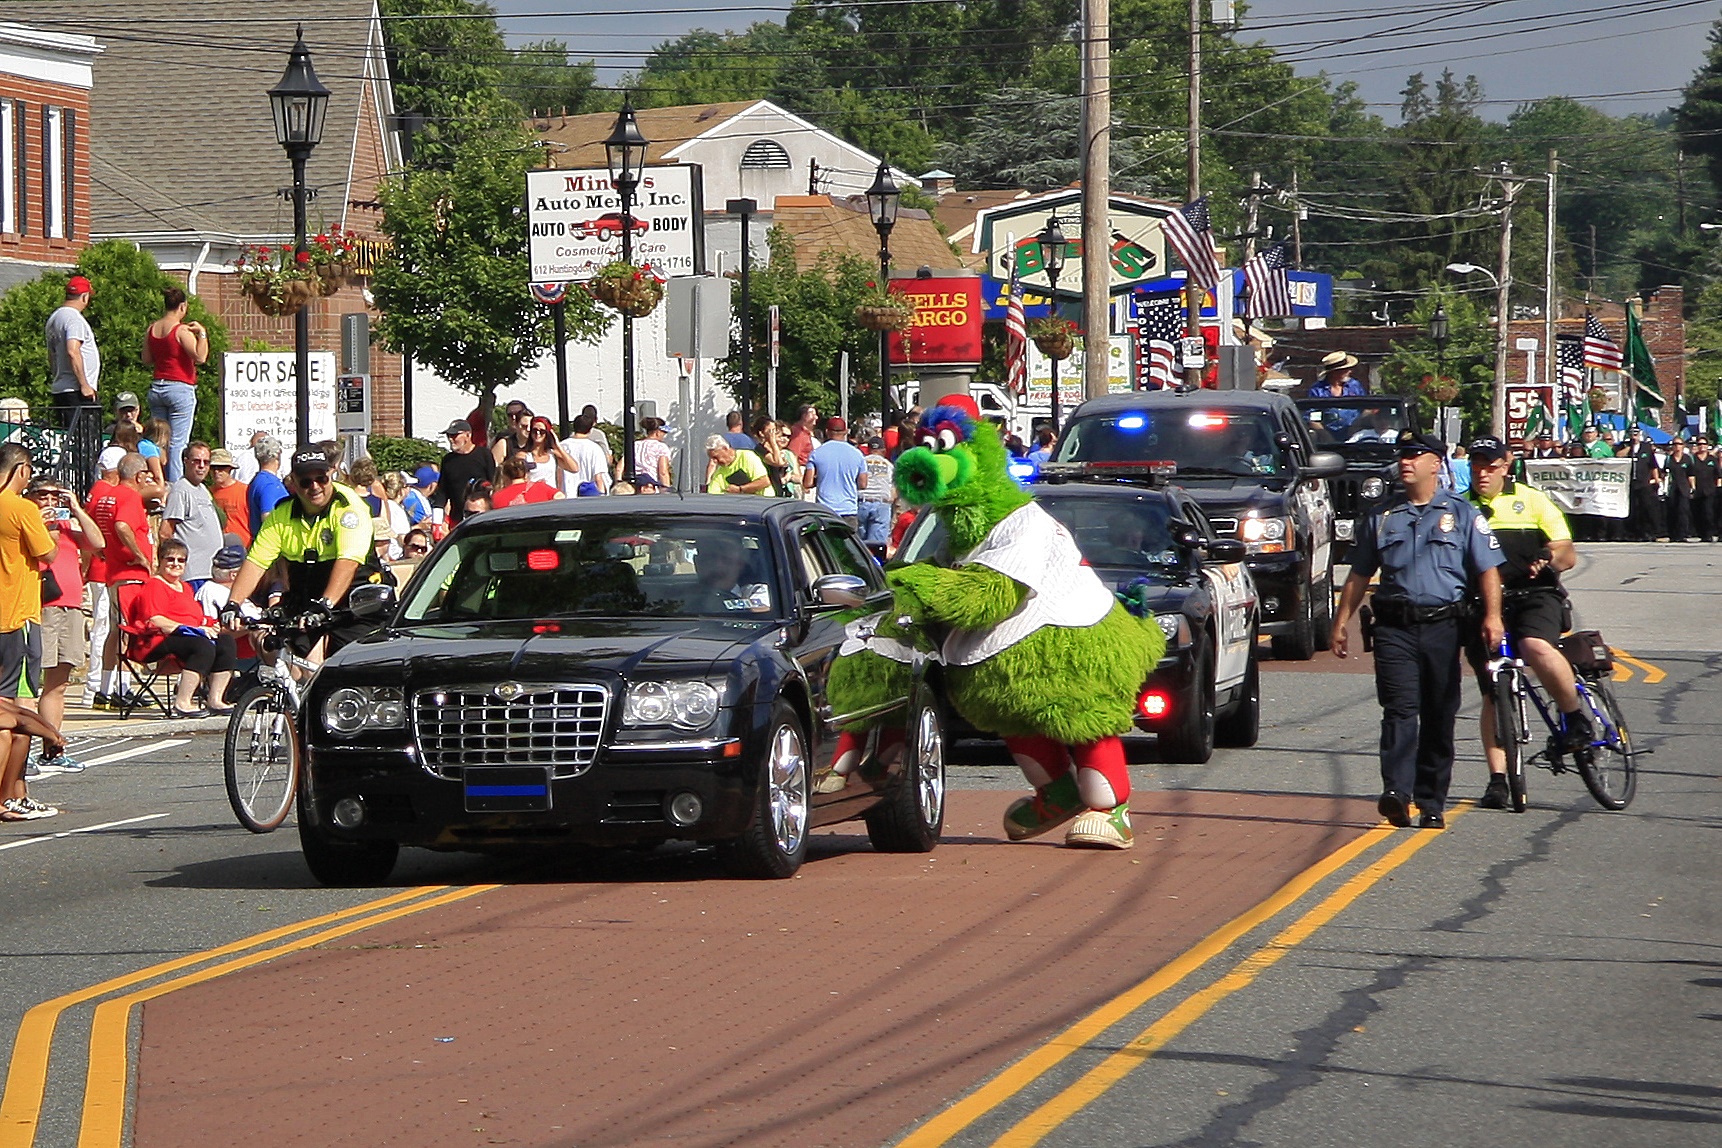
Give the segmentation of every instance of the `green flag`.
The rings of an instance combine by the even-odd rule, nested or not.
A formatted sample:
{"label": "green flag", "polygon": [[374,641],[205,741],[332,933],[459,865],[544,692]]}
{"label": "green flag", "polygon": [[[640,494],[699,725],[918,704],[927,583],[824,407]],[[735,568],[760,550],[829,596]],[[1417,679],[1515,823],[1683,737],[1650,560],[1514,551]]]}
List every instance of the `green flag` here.
{"label": "green flag", "polygon": [[1527,416],[1523,431],[1523,438],[1528,443],[1538,435],[1545,432],[1553,436],[1556,432],[1553,415],[1545,403],[1539,401]]}
{"label": "green flag", "polygon": [[1564,411],[1568,438],[1574,440],[1579,438],[1584,428],[1589,425],[1592,417],[1589,405],[1588,395],[1577,404],[1566,405]]}
{"label": "green flag", "polygon": [[1653,360],[1644,341],[1640,324],[1630,304],[1626,309],[1627,344],[1625,358],[1625,367],[1634,384],[1630,409],[1637,421],[1656,425],[1658,421],[1657,412],[1665,403],[1657,381]]}

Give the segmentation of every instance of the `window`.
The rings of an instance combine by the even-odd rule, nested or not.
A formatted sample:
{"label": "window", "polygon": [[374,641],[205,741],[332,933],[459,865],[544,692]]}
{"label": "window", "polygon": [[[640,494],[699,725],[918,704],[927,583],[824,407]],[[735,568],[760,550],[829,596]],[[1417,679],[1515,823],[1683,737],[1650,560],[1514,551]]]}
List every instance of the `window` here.
{"label": "window", "polygon": [[44,163],[43,168],[43,194],[44,234],[50,238],[63,239],[72,238],[72,201],[75,131],[75,111],[45,104],[42,113]]}
{"label": "window", "polygon": [[21,229],[22,216],[19,209],[18,194],[21,184],[21,159],[20,106],[18,100],[0,99],[0,232],[17,234]]}
{"label": "window", "polygon": [[764,139],[753,142],[746,148],[740,162],[740,168],[744,170],[758,170],[789,169],[792,165],[787,151],[775,140]]}

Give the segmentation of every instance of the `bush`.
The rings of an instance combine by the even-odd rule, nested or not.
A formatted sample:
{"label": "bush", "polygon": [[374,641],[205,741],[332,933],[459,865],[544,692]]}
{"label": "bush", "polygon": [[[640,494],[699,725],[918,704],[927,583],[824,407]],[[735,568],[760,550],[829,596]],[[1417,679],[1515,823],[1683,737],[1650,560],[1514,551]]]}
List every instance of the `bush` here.
{"label": "bush", "polygon": [[379,472],[400,471],[413,472],[417,467],[428,464],[438,465],[446,452],[441,444],[418,438],[400,438],[372,435],[367,440],[367,451],[377,465]]}

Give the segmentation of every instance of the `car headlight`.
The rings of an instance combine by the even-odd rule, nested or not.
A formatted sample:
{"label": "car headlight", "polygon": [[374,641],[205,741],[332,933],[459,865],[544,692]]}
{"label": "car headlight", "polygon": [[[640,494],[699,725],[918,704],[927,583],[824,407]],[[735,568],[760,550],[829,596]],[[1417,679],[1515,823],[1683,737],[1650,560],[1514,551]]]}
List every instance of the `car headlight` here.
{"label": "car headlight", "polygon": [[1154,618],[1169,644],[1182,645],[1188,644],[1190,637],[1187,619],[1181,614],[1156,614]]}
{"label": "car headlight", "polygon": [[1239,538],[1245,542],[1247,553],[1269,553],[1282,552],[1292,548],[1294,533],[1291,521],[1283,517],[1262,517],[1252,514],[1240,522],[1238,530]]}
{"label": "car headlight", "polygon": [[1360,488],[1360,494],[1364,499],[1373,500],[1381,498],[1386,493],[1386,483],[1380,476],[1373,476],[1364,480]]}
{"label": "car headlight", "polygon": [[720,691],[709,683],[701,681],[647,681],[630,683],[624,697],[622,720],[626,726],[670,726],[686,730],[704,729],[716,717],[721,699]]}
{"label": "car headlight", "polygon": [[404,691],[400,687],[376,686],[372,687],[344,687],[331,691],[322,704],[322,718],[324,726],[331,733],[349,735],[368,729],[403,728],[405,723]]}

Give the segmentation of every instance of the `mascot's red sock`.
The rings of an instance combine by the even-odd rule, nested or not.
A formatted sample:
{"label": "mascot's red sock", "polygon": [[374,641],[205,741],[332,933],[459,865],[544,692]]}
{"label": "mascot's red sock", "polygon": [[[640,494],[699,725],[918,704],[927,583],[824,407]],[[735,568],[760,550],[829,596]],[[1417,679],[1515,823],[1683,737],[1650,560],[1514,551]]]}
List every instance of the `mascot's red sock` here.
{"label": "mascot's red sock", "polygon": [[[815,793],[830,793],[842,791],[847,785],[846,779],[861,764],[866,742],[866,733],[846,731],[840,733],[834,752],[830,770],[816,781],[814,789]],[[876,760],[881,770],[895,763],[901,756],[906,740],[905,732],[895,727],[880,731]]]}
{"label": "mascot's red sock", "polygon": [[1013,758],[1036,790],[1033,796],[1019,799],[1010,806],[1004,817],[1004,827],[1010,840],[1022,840],[1042,834],[1069,820],[1082,811],[1083,805],[1071,766],[1068,746],[1044,736],[1030,735],[1004,738],[1005,743]]}
{"label": "mascot's red sock", "polygon": [[1067,834],[1066,845],[1082,847],[1128,849],[1134,843],[1127,805],[1130,790],[1130,782],[1122,741],[1113,735],[1091,743],[1070,747],[1076,764],[1081,801],[1089,807],[1075,819]]}

